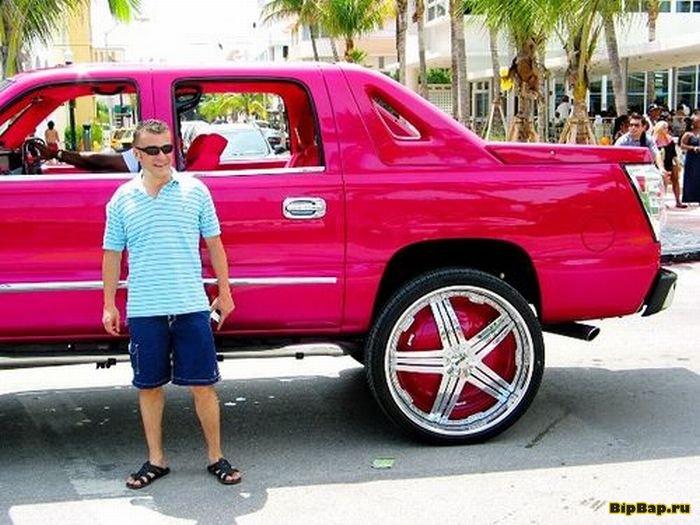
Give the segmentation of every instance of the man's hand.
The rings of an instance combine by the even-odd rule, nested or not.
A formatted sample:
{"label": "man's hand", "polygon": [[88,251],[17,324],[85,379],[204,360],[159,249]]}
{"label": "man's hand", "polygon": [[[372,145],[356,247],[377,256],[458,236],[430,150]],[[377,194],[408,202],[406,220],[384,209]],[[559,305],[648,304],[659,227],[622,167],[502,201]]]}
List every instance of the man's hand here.
{"label": "man's hand", "polygon": [[120,315],[118,309],[114,306],[105,306],[103,312],[103,317],[102,319],[103,325],[107,333],[114,336],[118,336],[120,333]]}
{"label": "man's hand", "polygon": [[55,153],[50,150],[44,143],[37,141],[33,144],[39,152],[42,160],[50,160],[55,158]]}
{"label": "man's hand", "polygon": [[211,310],[218,310],[220,313],[220,319],[217,325],[216,331],[220,330],[223,325],[225,320],[233,311],[236,308],[231,295],[229,291],[228,295],[227,293],[222,294],[215,298],[210,307]]}

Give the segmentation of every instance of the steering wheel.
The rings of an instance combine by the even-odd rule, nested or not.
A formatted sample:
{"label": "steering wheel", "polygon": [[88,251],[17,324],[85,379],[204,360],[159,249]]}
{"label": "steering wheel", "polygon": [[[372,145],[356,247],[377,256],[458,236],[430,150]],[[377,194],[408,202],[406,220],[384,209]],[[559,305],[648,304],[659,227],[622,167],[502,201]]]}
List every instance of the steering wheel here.
{"label": "steering wheel", "polygon": [[41,151],[47,149],[46,142],[42,139],[33,137],[25,140],[22,146],[22,169],[24,174],[42,174],[41,163]]}

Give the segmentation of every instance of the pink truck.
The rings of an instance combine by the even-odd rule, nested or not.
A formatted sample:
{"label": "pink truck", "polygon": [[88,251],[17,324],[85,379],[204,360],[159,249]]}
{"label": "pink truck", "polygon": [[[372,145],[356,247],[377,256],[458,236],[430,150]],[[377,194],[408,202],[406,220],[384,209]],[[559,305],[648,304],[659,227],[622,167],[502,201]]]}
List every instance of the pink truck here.
{"label": "pink truck", "polygon": [[[167,121],[175,132],[177,168],[201,178],[211,190],[218,209],[237,308],[217,337],[222,350],[290,348],[306,342],[331,343],[365,364],[369,386],[388,417],[416,438],[435,443],[473,443],[492,437],[509,427],[525,412],[539,388],[544,366],[543,330],[590,340],[598,330],[579,321],[661,311],[670,304],[677,276],[660,267],[659,231],[663,210],[663,184],[645,149],[535,144],[487,143],[412,92],[379,73],[346,65],[269,65],[211,68],[128,66],[122,64],[62,67],[24,73],[0,83],[0,357],[3,368],[52,363],[98,361],[105,363],[124,357],[125,341],[106,336],[102,326],[101,249],[106,203],[116,188],[132,175],[125,173],[90,173],[66,164],[38,162],[32,135],[50,116],[87,105],[125,127],[150,117]],[[263,119],[276,127],[287,146],[261,155],[233,136],[227,137],[225,156],[210,138],[238,125],[217,124],[210,108],[219,107],[218,120]],[[212,289],[213,273],[205,257],[204,286]],[[119,294],[122,313],[128,284],[124,273]],[[201,138],[182,138],[199,121]]]}

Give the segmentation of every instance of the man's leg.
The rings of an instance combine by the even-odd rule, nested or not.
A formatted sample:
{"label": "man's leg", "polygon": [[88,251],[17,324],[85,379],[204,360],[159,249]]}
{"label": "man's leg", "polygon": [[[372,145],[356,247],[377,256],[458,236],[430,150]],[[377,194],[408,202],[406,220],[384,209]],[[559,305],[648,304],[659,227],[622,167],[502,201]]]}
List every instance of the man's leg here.
{"label": "man's leg", "polygon": [[142,420],[149,453],[149,460],[153,465],[164,467],[165,465],[162,434],[162,423],[165,400],[164,392],[162,387],[150,389],[143,389],[139,390],[139,402]]}
{"label": "man's leg", "polygon": [[[139,389],[139,403],[142,422],[148,449],[148,462],[157,469],[166,469],[163,447],[162,423],[165,399],[162,385],[168,382],[171,376],[169,322],[166,316],[129,319],[130,334],[131,338],[129,349],[134,376],[133,384]],[[132,488],[139,488],[144,485],[143,480],[131,475],[126,484]],[[154,477],[150,473],[147,477]]]}
{"label": "man's leg", "polygon": [[211,384],[207,386],[196,386],[190,387],[194,397],[195,407],[204,435],[208,450],[208,455],[209,463],[213,463],[219,460],[223,455],[221,448],[220,429],[220,409],[218,396],[215,389]]}
{"label": "man's leg", "polygon": [[[196,386],[190,387],[194,397],[195,407],[203,432],[207,446],[209,464],[214,464],[220,459],[224,457],[221,447],[220,426],[220,409],[218,396],[213,385],[207,386]],[[225,477],[227,481],[232,481],[240,477],[240,473],[235,473]]]}

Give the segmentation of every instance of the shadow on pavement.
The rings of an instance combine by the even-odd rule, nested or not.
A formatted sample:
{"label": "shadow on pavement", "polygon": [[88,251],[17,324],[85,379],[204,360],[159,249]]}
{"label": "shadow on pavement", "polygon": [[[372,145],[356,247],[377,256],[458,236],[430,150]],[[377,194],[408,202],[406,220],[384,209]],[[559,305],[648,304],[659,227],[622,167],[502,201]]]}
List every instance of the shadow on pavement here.
{"label": "shadow on pavement", "polygon": [[[700,454],[700,443],[687,426],[687,422],[700,420],[700,377],[684,368],[644,369],[615,371],[599,368],[547,368],[543,385],[530,410],[511,430],[486,444],[458,447],[432,447],[408,441],[384,418],[371,397],[361,367],[343,370],[339,378],[313,376],[225,381],[220,384],[225,444],[229,457],[243,470],[244,482],[236,487],[222,487],[206,471],[202,438],[187,390],[168,387],[165,420],[165,438],[172,474],[143,491],[131,491],[122,486],[126,475],[140,465],[145,457],[134,389],[126,387],[30,392],[0,396],[0,524],[19,506],[107,498],[132,498],[129,505],[145,505],[163,515],[203,523],[228,523],[264,508],[270,490],[311,485],[357,483],[391,479],[405,479],[557,467],[563,465],[587,465],[694,456]],[[372,470],[373,458],[394,457],[394,467],[388,470]]]}

